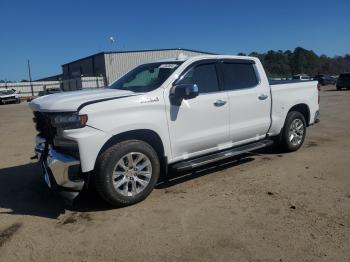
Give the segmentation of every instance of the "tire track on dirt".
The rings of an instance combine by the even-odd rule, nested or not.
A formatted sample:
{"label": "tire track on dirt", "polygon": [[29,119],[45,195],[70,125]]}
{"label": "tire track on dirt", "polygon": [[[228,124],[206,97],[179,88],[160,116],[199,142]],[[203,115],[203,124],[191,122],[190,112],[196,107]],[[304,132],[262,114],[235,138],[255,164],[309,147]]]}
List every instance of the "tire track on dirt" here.
{"label": "tire track on dirt", "polygon": [[1,231],[0,232],[0,248],[8,241],[12,238],[15,233],[22,227],[22,224],[20,223],[15,223],[5,229]]}

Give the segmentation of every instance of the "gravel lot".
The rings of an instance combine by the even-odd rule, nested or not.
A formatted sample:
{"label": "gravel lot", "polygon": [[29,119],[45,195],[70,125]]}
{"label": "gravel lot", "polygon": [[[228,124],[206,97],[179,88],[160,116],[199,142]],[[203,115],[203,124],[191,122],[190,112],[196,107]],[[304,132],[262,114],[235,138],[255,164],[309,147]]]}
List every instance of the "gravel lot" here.
{"label": "gravel lot", "polygon": [[46,188],[37,164],[32,161],[35,131],[32,122],[32,114],[27,104],[0,106],[0,261],[146,261],[350,261],[350,91],[333,92],[334,87],[326,87],[321,94],[321,123],[309,128],[304,146],[297,153],[281,154],[272,149],[261,151],[256,154],[248,154],[241,158],[219,163],[190,174],[173,174],[170,182],[158,186],[146,201],[131,207],[119,209],[112,209],[94,194],[83,194],[73,207],[66,205],[61,199]]}

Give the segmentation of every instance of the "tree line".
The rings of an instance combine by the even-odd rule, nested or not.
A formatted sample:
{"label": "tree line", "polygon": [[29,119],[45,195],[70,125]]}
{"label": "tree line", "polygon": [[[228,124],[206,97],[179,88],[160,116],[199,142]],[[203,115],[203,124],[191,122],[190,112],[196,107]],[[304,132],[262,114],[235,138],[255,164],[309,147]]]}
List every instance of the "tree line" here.
{"label": "tree line", "polygon": [[[296,47],[293,52],[289,50],[285,51],[280,50],[276,51],[271,50],[265,53],[252,52],[248,56],[258,57],[261,61],[269,77],[290,77],[297,74],[306,74],[310,76],[314,76],[317,74],[338,75],[345,72],[350,72],[350,55],[348,54],[341,56],[330,57],[325,55],[318,56],[314,51],[305,49],[301,47]],[[239,55],[247,55],[243,53],[239,53]]]}
{"label": "tree line", "polygon": [[[280,50],[276,51],[271,50],[265,53],[252,52],[248,56],[258,57],[261,61],[269,77],[281,77],[286,78],[298,74],[306,74],[310,76],[314,76],[317,74],[338,75],[345,72],[350,72],[350,55],[348,54],[341,56],[330,57],[325,55],[318,56],[314,51],[305,49],[301,47],[296,47],[293,52],[289,50],[285,51]],[[0,80],[0,83],[11,82],[11,81]],[[248,54],[242,53],[237,54],[246,56]],[[29,80],[24,79],[20,82],[25,82]]]}

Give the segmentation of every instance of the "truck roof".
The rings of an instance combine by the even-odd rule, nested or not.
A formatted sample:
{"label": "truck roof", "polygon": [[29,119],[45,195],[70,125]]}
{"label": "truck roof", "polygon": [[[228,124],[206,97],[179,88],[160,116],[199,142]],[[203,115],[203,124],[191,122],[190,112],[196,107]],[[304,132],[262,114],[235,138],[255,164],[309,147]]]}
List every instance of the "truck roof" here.
{"label": "truck roof", "polygon": [[208,59],[240,59],[245,60],[249,59],[251,60],[255,60],[258,58],[254,57],[245,56],[225,55],[201,55],[190,57],[187,56],[181,53],[177,58],[171,58],[155,60],[150,62],[150,63],[165,62],[171,63],[172,62],[183,62],[191,59],[195,60]]}

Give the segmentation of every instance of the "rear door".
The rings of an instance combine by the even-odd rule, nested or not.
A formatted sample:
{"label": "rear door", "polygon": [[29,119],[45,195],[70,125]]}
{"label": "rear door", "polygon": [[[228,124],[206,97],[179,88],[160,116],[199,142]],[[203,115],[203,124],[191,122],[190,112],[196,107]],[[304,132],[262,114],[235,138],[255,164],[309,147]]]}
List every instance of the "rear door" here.
{"label": "rear door", "polygon": [[261,83],[255,64],[254,60],[231,59],[233,60],[225,60],[220,63],[222,81],[224,90],[226,90],[229,98],[229,120],[230,138],[234,145],[241,144],[254,141],[265,137],[270,125],[270,113],[271,105],[270,88],[268,85]]}

